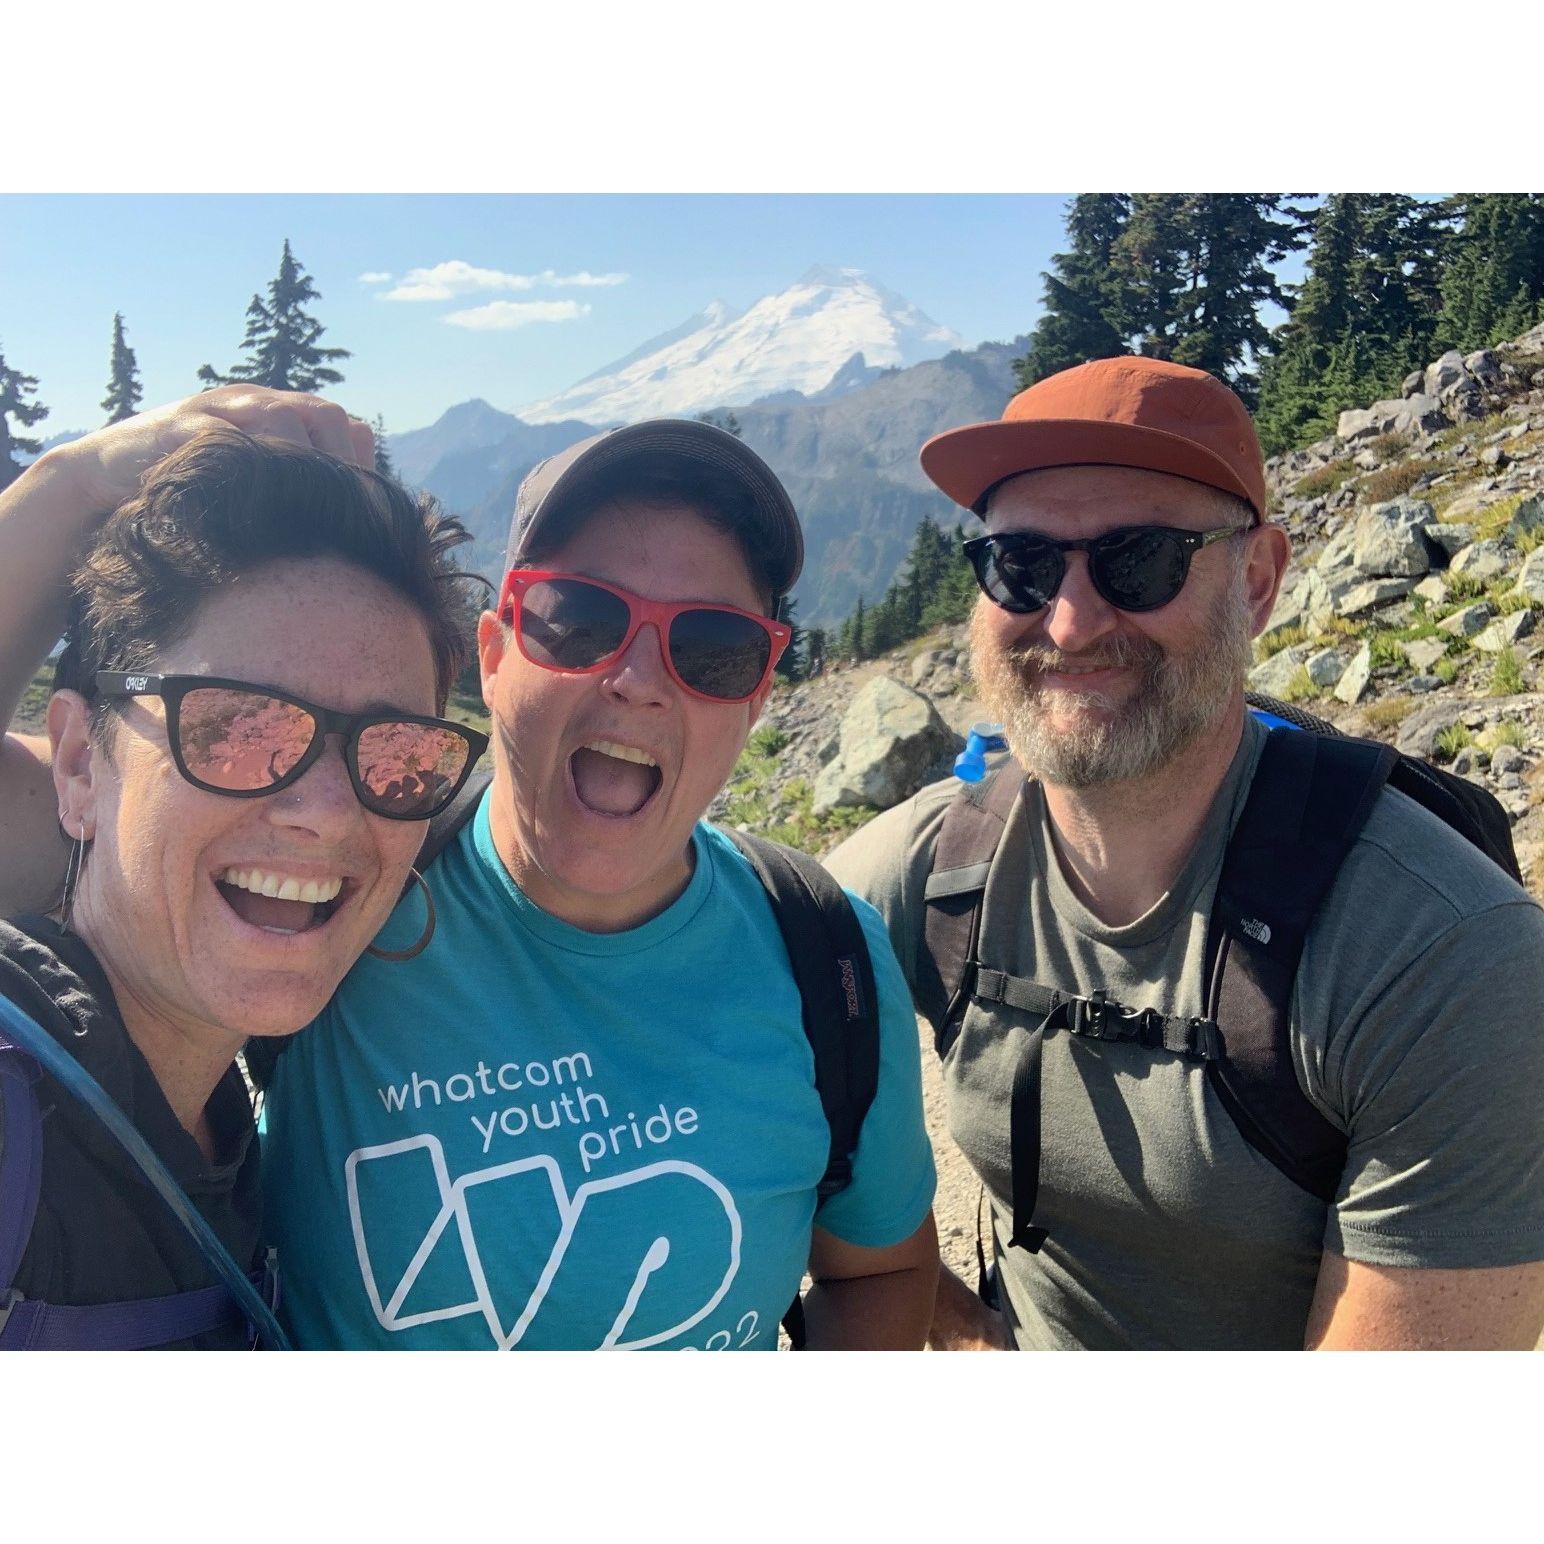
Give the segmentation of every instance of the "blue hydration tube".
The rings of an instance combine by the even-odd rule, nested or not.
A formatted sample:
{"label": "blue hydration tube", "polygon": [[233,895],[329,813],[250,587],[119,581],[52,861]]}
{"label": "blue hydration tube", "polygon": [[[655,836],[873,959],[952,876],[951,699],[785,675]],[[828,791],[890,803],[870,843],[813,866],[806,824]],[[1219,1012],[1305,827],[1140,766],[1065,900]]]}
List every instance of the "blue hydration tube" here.
{"label": "blue hydration tube", "polygon": [[144,1138],[90,1074],[32,1019],[0,995],[0,1024],[15,1045],[28,1054],[93,1112],[124,1150],[148,1183],[189,1234],[269,1349],[293,1349],[281,1327],[250,1281]]}
{"label": "blue hydration tube", "polygon": [[1002,724],[984,723],[972,724],[967,736],[966,746],[956,758],[953,765],[954,775],[963,782],[976,783],[983,779],[986,769],[985,757],[987,753],[1007,750]]}

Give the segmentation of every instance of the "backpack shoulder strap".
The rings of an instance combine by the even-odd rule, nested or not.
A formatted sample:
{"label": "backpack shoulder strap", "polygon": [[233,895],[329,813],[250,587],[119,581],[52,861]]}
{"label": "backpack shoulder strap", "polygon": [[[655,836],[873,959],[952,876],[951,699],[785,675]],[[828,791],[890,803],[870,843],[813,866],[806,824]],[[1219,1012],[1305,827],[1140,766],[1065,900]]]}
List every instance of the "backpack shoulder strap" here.
{"label": "backpack shoulder strap", "polygon": [[[461,830],[475,815],[479,802],[492,781],[492,772],[482,771],[472,775],[449,806],[431,819],[415,864],[420,873],[436,860],[454,840]],[[411,879],[403,891],[405,895],[412,887]]]}
{"label": "backpack shoulder strap", "polygon": [[1222,1055],[1206,1067],[1217,1094],[1245,1139],[1298,1185],[1326,1202],[1333,1200],[1345,1158],[1346,1136],[1314,1108],[1297,1080],[1289,1043],[1288,1020],[1294,983],[1308,931],[1339,870],[1399,757],[1390,746],[1288,728],[1270,730],[1242,816],[1227,847],[1208,934],[1210,969],[1209,1014],[1221,1029]]}
{"label": "backpack shoulder strap", "polygon": [[914,995],[918,1009],[933,1027],[938,1055],[946,1054],[969,993],[979,942],[980,916],[988,875],[1014,804],[1026,782],[1016,763],[1006,759],[978,784],[963,784],[945,810],[924,892],[924,930],[915,970]]}
{"label": "backpack shoulder strap", "polygon": [[33,1059],[11,1042],[0,1028],[0,1300],[4,1299],[13,1283],[30,1239],[41,1189],[42,1153],[42,1125],[35,1087],[41,1072]]}
{"label": "backpack shoulder strap", "polygon": [[789,957],[802,1002],[804,1030],[814,1055],[816,1085],[830,1131],[830,1155],[817,1191],[821,1200],[844,1189],[851,1180],[853,1159],[863,1123],[877,1090],[879,1066],[879,1015],[874,973],[862,927],[845,892],[815,859],[771,841],[727,828],[724,832],[748,860],[769,896]]}
{"label": "backpack shoulder strap", "polygon": [[1519,883],[1523,882],[1508,815],[1494,795],[1487,789],[1460,776],[1407,755],[1399,755],[1389,777],[1389,785],[1414,800],[1469,841]]}

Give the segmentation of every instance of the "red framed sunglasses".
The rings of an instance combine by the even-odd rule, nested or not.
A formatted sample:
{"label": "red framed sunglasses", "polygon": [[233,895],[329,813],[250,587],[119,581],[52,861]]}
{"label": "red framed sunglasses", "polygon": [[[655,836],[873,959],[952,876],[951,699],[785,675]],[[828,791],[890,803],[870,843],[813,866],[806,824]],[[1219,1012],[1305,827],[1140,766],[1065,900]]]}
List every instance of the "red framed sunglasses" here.
{"label": "red framed sunglasses", "polygon": [[733,607],[695,602],[658,602],[581,574],[515,568],[506,573],[497,615],[511,624],[522,655],[533,664],[561,673],[594,673],[612,664],[628,649],[642,625],[654,625],[662,642],[662,657],[672,678],[689,694],[721,705],[747,701],[764,687],[793,634],[789,624]]}

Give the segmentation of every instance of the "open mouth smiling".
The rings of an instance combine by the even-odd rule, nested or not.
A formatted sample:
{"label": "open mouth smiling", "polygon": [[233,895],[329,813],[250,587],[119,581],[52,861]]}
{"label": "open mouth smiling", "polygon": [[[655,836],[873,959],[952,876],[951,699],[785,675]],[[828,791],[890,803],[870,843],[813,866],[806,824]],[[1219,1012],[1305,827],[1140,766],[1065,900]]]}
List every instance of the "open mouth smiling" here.
{"label": "open mouth smiling", "polygon": [[288,936],[316,931],[332,919],[353,888],[352,882],[340,876],[303,878],[276,870],[232,865],[213,877],[216,891],[239,920],[246,925],[275,935]]}
{"label": "open mouth smiling", "polygon": [[613,819],[625,819],[638,815],[649,805],[662,785],[663,777],[657,758],[641,748],[603,739],[596,739],[583,743],[571,753],[568,762],[569,780],[575,796],[582,807],[594,814]]}

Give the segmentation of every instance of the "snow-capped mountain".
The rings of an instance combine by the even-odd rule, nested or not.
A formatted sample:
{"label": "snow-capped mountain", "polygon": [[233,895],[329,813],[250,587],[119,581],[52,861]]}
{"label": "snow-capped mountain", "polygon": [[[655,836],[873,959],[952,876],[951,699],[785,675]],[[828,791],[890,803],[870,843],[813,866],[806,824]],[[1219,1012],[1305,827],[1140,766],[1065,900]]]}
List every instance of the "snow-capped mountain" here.
{"label": "snow-capped mountain", "polygon": [[557,395],[517,410],[528,424],[578,418],[594,424],[626,422],[744,404],[792,390],[810,396],[824,392],[841,372],[841,386],[858,386],[880,369],[916,365],[962,346],[962,339],[859,269],[816,266],[790,287],[737,312],[720,302]]}

